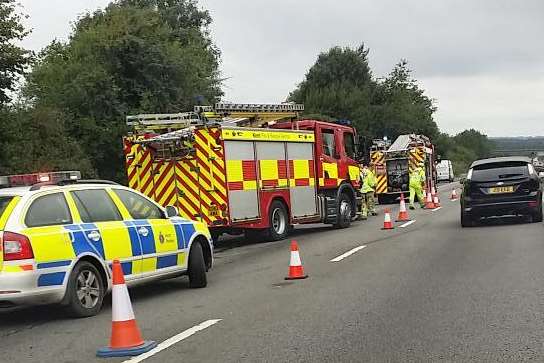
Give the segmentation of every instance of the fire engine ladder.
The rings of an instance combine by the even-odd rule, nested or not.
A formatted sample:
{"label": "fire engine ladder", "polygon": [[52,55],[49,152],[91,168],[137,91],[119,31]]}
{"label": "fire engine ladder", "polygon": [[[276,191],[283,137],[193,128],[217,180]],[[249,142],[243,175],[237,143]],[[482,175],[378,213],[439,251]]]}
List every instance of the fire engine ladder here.
{"label": "fire engine ladder", "polygon": [[126,124],[138,131],[148,130],[149,131],[161,131],[177,129],[185,129],[189,127],[203,124],[202,120],[196,112],[186,112],[185,113],[167,114],[142,114],[126,117]]}
{"label": "fire engine ladder", "polygon": [[235,103],[217,103],[213,106],[195,106],[195,112],[199,113],[210,120],[216,120],[228,125],[244,127],[260,127],[267,124],[271,124],[284,119],[293,119],[299,116],[300,112],[304,111],[304,105],[291,103],[269,104]]}

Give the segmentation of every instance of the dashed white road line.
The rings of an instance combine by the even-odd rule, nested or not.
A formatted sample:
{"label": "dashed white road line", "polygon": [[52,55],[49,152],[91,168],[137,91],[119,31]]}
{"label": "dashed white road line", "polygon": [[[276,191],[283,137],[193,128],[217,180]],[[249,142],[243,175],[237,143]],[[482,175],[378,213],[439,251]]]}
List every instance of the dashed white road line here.
{"label": "dashed white road line", "polygon": [[410,221],[409,221],[401,225],[400,228],[404,228],[407,227],[412,224],[416,222],[416,220],[412,220]]}
{"label": "dashed white road line", "polygon": [[431,210],[434,212],[439,210],[443,207],[438,207],[434,209]]}
{"label": "dashed white road line", "polygon": [[331,262],[338,262],[351,255],[367,247],[365,246],[367,245],[363,245],[354,248],[341,255],[334,258],[329,261]]}
{"label": "dashed white road line", "polygon": [[159,344],[153,349],[148,352],[141,354],[123,362],[124,363],[137,363],[142,361],[181,341],[191,336],[199,331],[203,330],[221,321],[223,319],[213,319],[202,322],[202,323],[184,331],[166,340]]}

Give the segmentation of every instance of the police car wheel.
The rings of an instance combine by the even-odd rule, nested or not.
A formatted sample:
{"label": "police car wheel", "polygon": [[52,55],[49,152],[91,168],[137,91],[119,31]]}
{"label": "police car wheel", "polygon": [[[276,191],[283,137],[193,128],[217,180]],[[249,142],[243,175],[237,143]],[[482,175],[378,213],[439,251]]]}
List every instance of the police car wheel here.
{"label": "police car wheel", "polygon": [[73,316],[78,317],[87,317],[96,315],[101,309],[105,292],[104,284],[101,275],[94,265],[86,261],[82,261],[75,266],[70,276],[67,289],[68,305],[68,309]]}
{"label": "police car wheel", "polygon": [[194,242],[190,250],[189,259],[188,273],[189,279],[189,283],[191,288],[202,288],[207,286],[206,266],[205,263],[202,247],[199,242]]}
{"label": "police car wheel", "polygon": [[283,239],[288,235],[289,231],[289,222],[288,213],[283,203],[276,200],[271,205],[269,211],[269,226],[268,235],[270,241],[277,241]]}

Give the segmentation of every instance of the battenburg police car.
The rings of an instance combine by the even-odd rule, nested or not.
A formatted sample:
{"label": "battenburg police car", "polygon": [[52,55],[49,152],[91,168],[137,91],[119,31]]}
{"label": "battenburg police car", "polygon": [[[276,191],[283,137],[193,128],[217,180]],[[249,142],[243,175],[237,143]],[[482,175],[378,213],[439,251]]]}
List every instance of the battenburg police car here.
{"label": "battenburg police car", "polygon": [[188,274],[190,287],[206,287],[206,272],[213,264],[213,245],[206,225],[178,217],[175,207],[163,208],[141,194],[112,182],[95,180],[80,180],[80,172],[59,172],[57,173],[22,175],[0,177],[0,260],[0,307],[11,307],[16,305],[58,303],[65,304],[75,316],[90,316],[96,314],[101,308],[104,296],[111,288],[111,263],[115,258],[121,261],[127,284],[132,285],[141,282]]}

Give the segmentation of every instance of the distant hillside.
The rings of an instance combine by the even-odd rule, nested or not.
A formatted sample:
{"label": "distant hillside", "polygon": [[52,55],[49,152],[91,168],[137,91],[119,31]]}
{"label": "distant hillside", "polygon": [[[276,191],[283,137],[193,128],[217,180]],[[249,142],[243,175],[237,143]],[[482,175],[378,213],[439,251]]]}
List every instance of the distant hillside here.
{"label": "distant hillside", "polygon": [[538,136],[536,137],[501,137],[489,138],[493,145],[493,152],[496,153],[502,150],[507,150],[514,151],[507,154],[515,154],[518,149],[521,154],[525,154],[530,155],[532,151],[544,151],[544,136]]}

